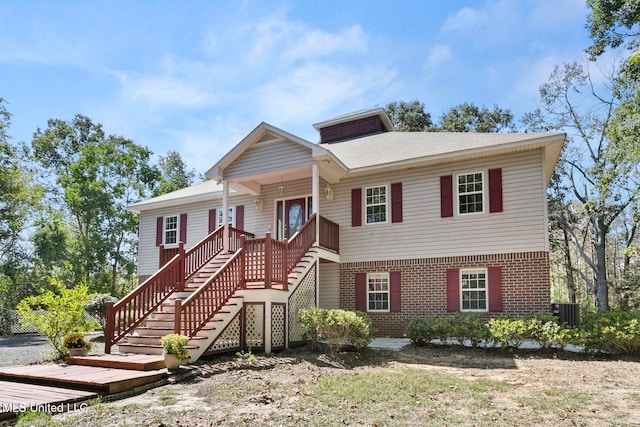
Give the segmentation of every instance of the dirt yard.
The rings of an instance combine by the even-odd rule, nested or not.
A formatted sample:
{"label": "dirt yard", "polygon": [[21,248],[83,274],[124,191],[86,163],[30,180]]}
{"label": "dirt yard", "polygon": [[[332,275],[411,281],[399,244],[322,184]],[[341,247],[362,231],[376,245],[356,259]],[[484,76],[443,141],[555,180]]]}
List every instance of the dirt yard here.
{"label": "dirt yard", "polygon": [[87,426],[106,425],[189,426],[230,425],[448,425],[610,426],[640,426],[640,362],[636,360],[619,360],[564,353],[521,352],[514,355],[492,351],[451,348],[415,348],[410,346],[400,351],[369,351],[363,355],[344,353],[334,359],[306,350],[290,351],[268,356],[258,356],[255,365],[227,356],[204,361],[195,366],[197,374],[182,382],[154,389],[127,399],[94,405],[87,412],[58,415],[51,420],[54,424]]}

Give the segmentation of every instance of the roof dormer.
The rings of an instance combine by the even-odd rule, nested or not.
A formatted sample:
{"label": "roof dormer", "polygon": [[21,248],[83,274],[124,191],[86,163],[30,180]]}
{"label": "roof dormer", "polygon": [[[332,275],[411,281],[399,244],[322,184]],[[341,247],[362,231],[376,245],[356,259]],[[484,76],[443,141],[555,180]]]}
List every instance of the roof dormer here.
{"label": "roof dormer", "polygon": [[340,116],[329,120],[314,124],[314,128],[320,132],[320,143],[333,143],[367,135],[394,131],[394,127],[385,112],[383,108],[364,110]]}

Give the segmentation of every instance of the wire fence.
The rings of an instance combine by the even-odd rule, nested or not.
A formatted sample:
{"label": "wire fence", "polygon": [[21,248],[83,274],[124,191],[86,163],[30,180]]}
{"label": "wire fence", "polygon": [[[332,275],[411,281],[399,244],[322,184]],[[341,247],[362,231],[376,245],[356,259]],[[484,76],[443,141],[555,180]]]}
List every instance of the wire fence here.
{"label": "wire fence", "polygon": [[[33,327],[22,326],[19,320],[20,317],[17,310],[11,310],[8,314],[10,325],[10,333],[13,335],[17,334],[38,333]],[[99,319],[94,316],[85,313],[85,316],[89,319],[95,320],[99,322]],[[36,311],[36,313],[42,313],[45,311]]]}

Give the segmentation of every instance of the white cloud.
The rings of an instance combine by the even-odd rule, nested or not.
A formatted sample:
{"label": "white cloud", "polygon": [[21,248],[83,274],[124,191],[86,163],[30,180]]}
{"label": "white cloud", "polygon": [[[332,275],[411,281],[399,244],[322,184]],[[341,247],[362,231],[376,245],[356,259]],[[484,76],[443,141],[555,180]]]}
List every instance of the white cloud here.
{"label": "white cloud", "polygon": [[453,15],[448,17],[442,26],[442,31],[448,33],[454,33],[458,32],[467,33],[472,33],[485,26],[488,20],[488,14],[485,12],[468,7],[463,8]]}
{"label": "white cloud", "polygon": [[367,52],[367,41],[366,36],[360,25],[356,24],[334,33],[311,28],[301,22],[291,21],[274,16],[257,25],[251,35],[249,58],[252,62],[260,62],[277,59],[289,63],[326,57],[341,52]]}
{"label": "white cloud", "polygon": [[282,126],[290,124],[296,126],[302,124],[307,126],[316,121],[326,118],[327,113],[333,110],[340,105],[357,103],[357,100],[370,93],[382,91],[392,82],[396,74],[395,70],[377,67],[359,69],[327,63],[309,63],[296,69],[274,81],[263,86],[258,93],[261,110],[260,115],[274,124]]}
{"label": "white cloud", "polygon": [[454,54],[451,50],[450,46],[446,45],[438,44],[431,49],[428,56],[427,65],[431,67],[440,65],[444,63],[449,61],[454,58]]}
{"label": "white cloud", "polygon": [[169,107],[174,108],[193,108],[205,106],[211,102],[210,96],[206,92],[201,90],[178,79],[167,77],[131,77],[119,72],[122,84],[123,96],[125,99],[154,108],[160,107],[165,108]]}
{"label": "white cloud", "polygon": [[300,38],[294,36],[293,41],[295,42],[281,55],[286,59],[293,61],[300,59],[314,58],[332,55],[337,52],[364,52],[367,48],[366,36],[359,24],[345,29],[339,33],[333,34],[318,30],[307,31],[304,27]]}

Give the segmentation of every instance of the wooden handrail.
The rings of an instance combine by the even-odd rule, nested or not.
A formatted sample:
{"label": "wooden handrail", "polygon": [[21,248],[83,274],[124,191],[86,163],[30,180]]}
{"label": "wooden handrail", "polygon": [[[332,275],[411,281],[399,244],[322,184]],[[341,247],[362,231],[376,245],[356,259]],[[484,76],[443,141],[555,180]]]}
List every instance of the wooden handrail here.
{"label": "wooden handrail", "polygon": [[[194,337],[239,288],[244,287],[247,281],[263,281],[268,288],[274,283],[282,284],[284,291],[288,286],[288,276],[316,241],[321,246],[337,252],[339,248],[338,235],[339,225],[314,214],[291,239],[282,241],[271,239],[270,235],[262,239],[255,239],[255,235],[229,226],[229,248],[236,253],[195,292],[176,306],[174,326],[175,332]],[[178,253],[158,271],[118,303],[108,305],[105,344],[105,352],[109,353],[112,345],[118,341],[137,326],[175,291],[183,290],[185,282],[223,250],[223,227],[220,227],[186,252],[181,243]],[[318,221],[319,236],[316,236],[316,221]]]}
{"label": "wooden handrail", "polygon": [[196,335],[227,302],[236,291],[243,288],[247,281],[263,281],[268,289],[272,283],[281,283],[285,291],[287,287],[288,275],[313,244],[315,240],[315,222],[316,218],[314,214],[289,241],[280,241],[271,239],[270,234],[263,238],[248,240],[240,238],[241,245],[237,252],[215,273],[193,293],[186,299],[176,306],[174,325],[174,332],[179,333],[192,337]]}
{"label": "wooden handrail", "polygon": [[245,250],[241,248],[213,275],[186,299],[176,306],[174,332],[183,334],[191,337],[195,336],[224,305],[235,292],[242,287],[242,280]]}
{"label": "wooden handrail", "polygon": [[312,246],[316,239],[316,226],[317,214],[313,214],[306,222],[291,238],[287,243],[287,276]]}
{"label": "wooden handrail", "polygon": [[173,292],[184,289],[185,282],[212,259],[223,250],[222,239],[223,228],[219,227],[191,248],[185,252],[182,241],[179,246],[179,253],[130,293],[115,304],[109,304],[107,308],[107,325],[105,337],[105,353],[110,353],[111,347],[141,323],[148,316],[160,306]]}

